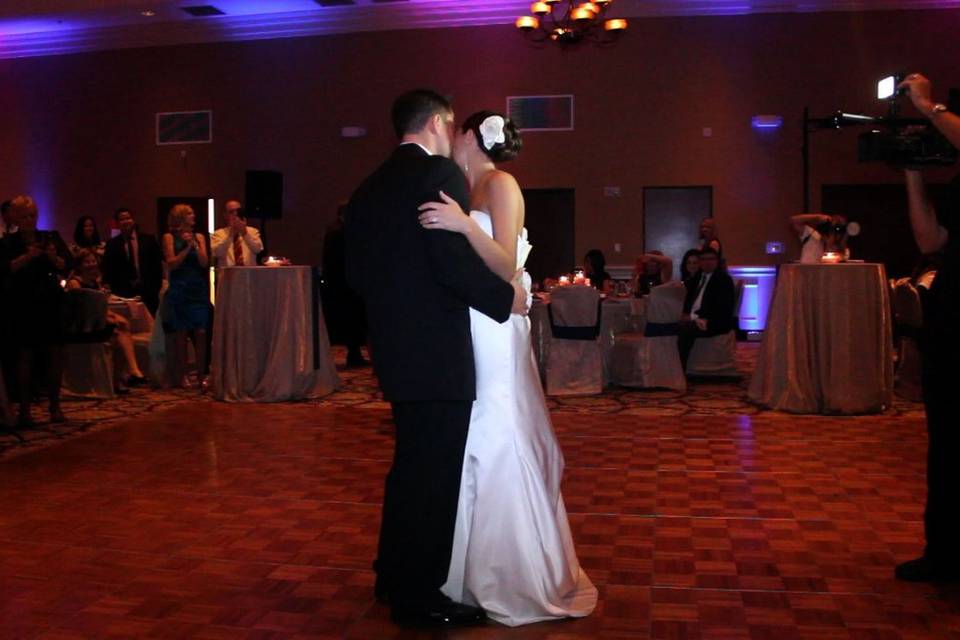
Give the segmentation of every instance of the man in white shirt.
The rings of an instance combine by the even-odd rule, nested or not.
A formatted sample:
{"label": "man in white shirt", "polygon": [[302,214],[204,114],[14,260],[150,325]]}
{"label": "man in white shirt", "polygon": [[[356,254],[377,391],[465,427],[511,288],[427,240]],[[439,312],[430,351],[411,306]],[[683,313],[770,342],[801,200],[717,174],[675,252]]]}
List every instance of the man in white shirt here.
{"label": "man in white shirt", "polygon": [[847,221],[843,216],[818,213],[795,215],[791,217],[791,223],[801,242],[801,249],[800,264],[819,264],[823,255],[826,251],[839,251],[844,253],[844,258],[849,258],[849,252],[845,245],[845,231],[837,232],[836,227],[846,227]]}
{"label": "man in white shirt", "polygon": [[225,226],[215,231],[211,238],[211,249],[216,261],[216,265],[220,267],[237,266],[257,266],[257,256],[263,249],[263,244],[259,232],[256,228],[247,226],[246,219],[240,202],[236,200],[228,200],[224,207],[224,216]]}

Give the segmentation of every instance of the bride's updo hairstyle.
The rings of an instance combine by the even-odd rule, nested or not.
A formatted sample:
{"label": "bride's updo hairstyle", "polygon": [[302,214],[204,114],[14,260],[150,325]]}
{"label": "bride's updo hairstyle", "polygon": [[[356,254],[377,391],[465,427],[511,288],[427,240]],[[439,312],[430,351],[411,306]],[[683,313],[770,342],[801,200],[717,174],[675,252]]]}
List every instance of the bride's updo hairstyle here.
{"label": "bride's updo hairstyle", "polygon": [[480,148],[493,162],[498,163],[511,160],[517,156],[522,146],[522,141],[519,130],[513,121],[499,113],[491,111],[480,111],[469,116],[462,125],[462,132],[472,131]]}

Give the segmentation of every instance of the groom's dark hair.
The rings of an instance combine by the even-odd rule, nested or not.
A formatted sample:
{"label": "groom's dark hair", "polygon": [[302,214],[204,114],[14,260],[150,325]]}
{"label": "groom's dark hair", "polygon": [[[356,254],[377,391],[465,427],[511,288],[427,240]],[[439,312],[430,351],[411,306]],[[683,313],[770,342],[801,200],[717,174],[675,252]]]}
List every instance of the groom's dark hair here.
{"label": "groom's dark hair", "polygon": [[392,109],[392,121],[395,132],[398,138],[402,138],[405,134],[420,132],[434,114],[446,114],[452,111],[451,101],[446,97],[432,90],[426,89],[416,89],[400,96],[394,101]]}

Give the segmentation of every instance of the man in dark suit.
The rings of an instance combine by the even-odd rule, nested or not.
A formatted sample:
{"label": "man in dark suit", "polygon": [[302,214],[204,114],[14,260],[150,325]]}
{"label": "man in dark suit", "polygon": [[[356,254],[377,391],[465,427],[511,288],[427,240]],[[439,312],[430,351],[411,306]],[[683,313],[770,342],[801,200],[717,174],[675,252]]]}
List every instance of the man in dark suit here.
{"label": "man in dark suit", "polygon": [[453,112],[448,100],[430,90],[415,90],[396,99],[391,115],[400,146],[353,194],[345,215],[347,279],[366,304],[372,360],[385,398],[391,403],[396,430],[395,458],[387,477],[376,569],[378,598],[389,600],[395,622],[419,626],[456,626],[483,623],[483,611],[452,602],[439,591],[448,575],[466,439],[475,392],[475,374],[469,316],[470,307],[504,323],[513,311],[526,312],[526,295],[519,283],[508,284],[488,269],[461,234],[424,230],[418,222],[420,204],[438,199],[441,190],[457,200],[463,210],[469,211],[466,180],[459,167],[447,158],[451,149]]}
{"label": "man in dark suit", "polygon": [[152,315],[156,315],[163,276],[162,264],[163,260],[159,245],[153,236],[139,232],[134,218],[128,209],[120,207],[113,216],[121,233],[106,243],[102,269],[104,279],[114,294],[129,298],[140,296]]}
{"label": "man in dark suit", "polygon": [[710,337],[725,334],[734,329],[735,286],[732,279],[720,265],[719,255],[713,247],[707,247],[700,251],[700,272],[684,282],[687,292],[684,304],[684,320],[681,324],[678,343],[682,365],[685,371],[688,358],[696,339],[702,337]]}

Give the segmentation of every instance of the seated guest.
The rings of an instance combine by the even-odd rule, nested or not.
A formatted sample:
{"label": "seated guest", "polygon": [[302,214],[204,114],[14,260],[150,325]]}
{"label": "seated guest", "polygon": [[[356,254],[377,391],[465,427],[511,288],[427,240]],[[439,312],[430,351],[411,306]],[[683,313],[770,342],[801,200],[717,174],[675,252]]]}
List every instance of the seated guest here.
{"label": "seated guest", "polygon": [[699,249],[689,249],[683,256],[680,267],[680,281],[685,282],[692,276],[699,273]]}
{"label": "seated guest", "polygon": [[[168,285],[164,302],[163,327],[166,334],[172,338],[172,353],[181,372],[187,360],[187,338],[191,340],[195,351],[201,392],[205,392],[208,384],[206,377],[207,331],[210,316],[208,267],[209,261],[204,235],[194,231],[195,213],[188,204],[176,204],[168,214],[168,232],[163,235],[163,254],[168,270]],[[182,387],[189,387],[187,380],[183,378]]]}
{"label": "seated guest", "polygon": [[135,219],[129,209],[119,208],[113,216],[121,233],[106,242],[102,268],[103,278],[115,295],[127,298],[140,297],[152,315],[156,315],[163,278],[163,258],[158,244],[153,236],[139,232]]}
{"label": "seated guest", "polygon": [[7,200],[0,203],[0,239],[17,231],[17,226],[11,213],[11,200]]}
{"label": "seated guest", "polygon": [[611,276],[606,270],[606,260],[603,252],[597,249],[591,249],[586,253],[583,264],[584,276],[590,280],[591,285],[603,293],[610,293],[613,288],[613,282]]}
{"label": "seated guest", "polygon": [[[128,373],[126,384],[130,386],[140,386],[147,382],[146,378],[139,368],[135,355],[135,350],[129,322],[126,318],[108,309],[107,314],[107,322],[114,327],[114,332],[110,340],[116,357],[120,355]],[[67,290],[75,289],[106,290],[101,279],[98,257],[92,250],[83,249],[77,258],[76,266],[66,285]],[[122,367],[118,366],[115,370],[115,387],[118,392],[122,393],[126,391],[120,383],[120,374]]]}
{"label": "seated guest", "polygon": [[69,246],[71,254],[75,261],[78,260],[81,254],[89,251],[93,253],[99,261],[102,261],[105,249],[105,243],[101,241],[94,219],[90,216],[82,216],[77,222],[74,233],[74,240]]}
{"label": "seated guest", "polygon": [[247,226],[247,222],[239,200],[228,200],[224,206],[224,227],[216,230],[210,240],[212,253],[217,267],[240,266],[257,266],[257,256],[264,248],[259,232],[256,228]]}
{"label": "seated guest", "polygon": [[634,271],[633,281],[635,296],[639,298],[650,294],[652,288],[672,280],[673,263],[671,258],[656,250],[653,250],[637,258]]}
{"label": "seated guest", "polygon": [[844,258],[849,257],[849,251],[846,246],[846,234],[845,229],[847,221],[844,216],[819,213],[793,215],[790,221],[801,242],[801,252],[800,263],[805,264],[818,264],[826,251],[834,251],[842,253]]}
{"label": "seated guest", "polygon": [[57,232],[37,229],[38,207],[29,196],[18,196],[11,201],[10,213],[18,226],[17,231],[4,237],[0,243],[0,273],[6,282],[5,313],[9,314],[12,335],[17,343],[18,381],[20,407],[18,425],[32,426],[31,410],[33,365],[37,356],[44,356],[46,368],[50,418],[51,422],[57,423],[66,421],[60,406],[60,392],[62,373],[62,348],[64,341],[61,280],[68,272],[69,250]]}
{"label": "seated guest", "polygon": [[713,248],[706,248],[700,251],[700,272],[684,282],[687,292],[683,308],[684,314],[678,341],[681,360],[685,371],[688,357],[696,339],[725,334],[734,329],[734,321],[735,287],[732,279],[721,266],[719,256]]}
{"label": "seated guest", "polygon": [[712,248],[717,254],[722,264],[724,260],[722,244],[719,238],[716,221],[714,217],[710,216],[705,218],[700,222],[699,229],[699,249]]}

